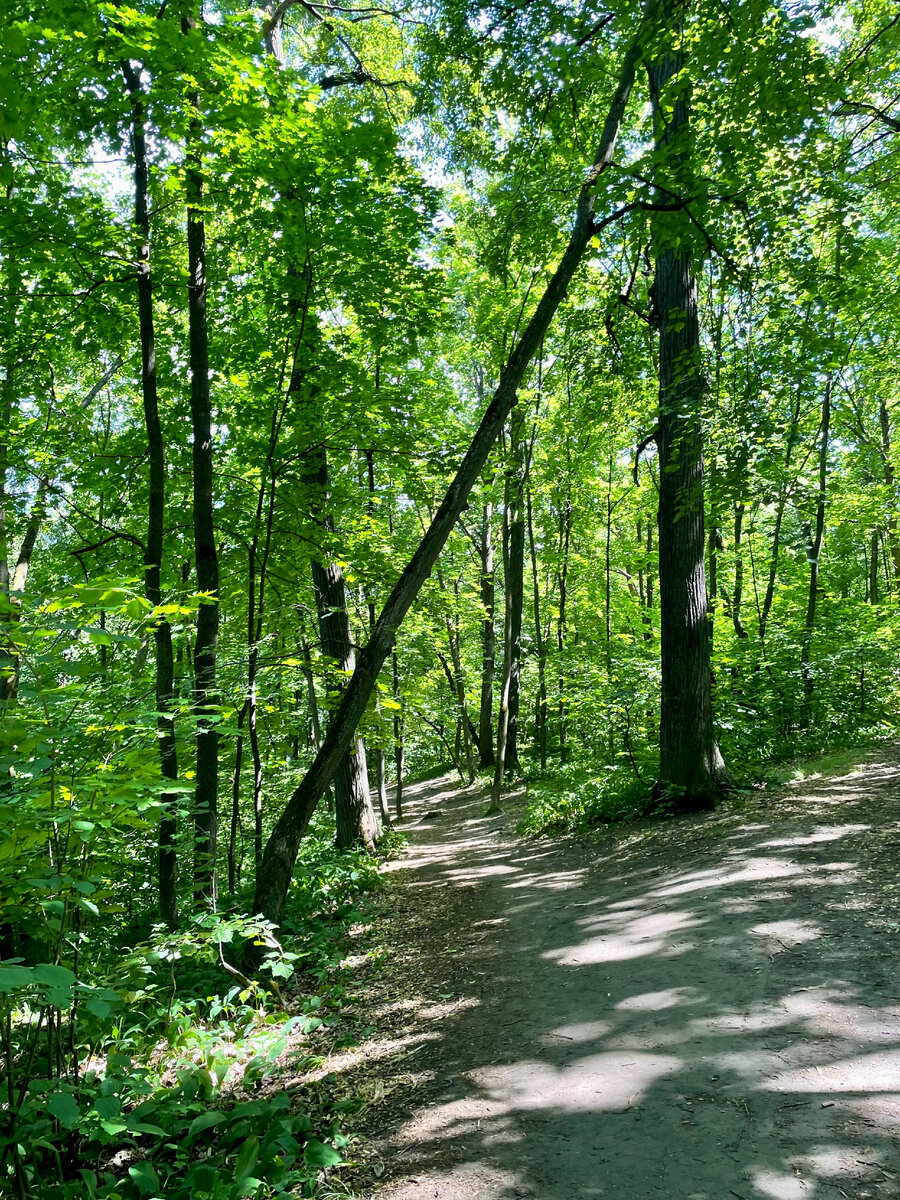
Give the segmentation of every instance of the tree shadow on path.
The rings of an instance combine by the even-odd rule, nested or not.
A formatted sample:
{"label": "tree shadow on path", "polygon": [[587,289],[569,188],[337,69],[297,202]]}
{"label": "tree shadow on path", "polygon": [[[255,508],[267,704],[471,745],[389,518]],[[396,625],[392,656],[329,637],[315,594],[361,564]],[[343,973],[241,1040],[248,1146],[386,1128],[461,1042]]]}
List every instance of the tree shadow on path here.
{"label": "tree shadow on path", "polygon": [[458,998],[422,1035],[441,1093],[385,1136],[389,1184],[378,1193],[386,1200],[510,1200],[514,1197],[698,1200],[862,1200],[900,1196],[900,937],[885,908],[884,878],[892,879],[900,836],[900,768],[882,760],[841,778],[804,783],[783,800],[754,801],[744,809],[659,824],[600,843],[516,839],[508,818],[486,818],[483,798],[432,783],[411,796],[411,846],[396,866],[405,889],[463,888],[462,924],[433,931],[420,950],[438,976],[445,961]]}

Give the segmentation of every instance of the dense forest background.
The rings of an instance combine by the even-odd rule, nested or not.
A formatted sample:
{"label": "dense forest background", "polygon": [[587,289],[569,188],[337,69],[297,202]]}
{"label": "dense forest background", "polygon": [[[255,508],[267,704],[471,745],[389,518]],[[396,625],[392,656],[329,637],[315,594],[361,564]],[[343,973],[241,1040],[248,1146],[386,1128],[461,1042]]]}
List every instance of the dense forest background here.
{"label": "dense forest background", "polygon": [[[581,3],[350,5],[289,0],[269,6],[4,1],[0,72],[0,804],[4,1184],[16,1196],[286,1195],[340,1160],[341,1134],[288,1111],[276,1122],[251,1108],[222,1127],[209,1022],[227,1020],[260,1038],[279,979],[328,977],[357,894],[375,879],[370,854],[403,809],[403,782],[451,763],[466,783],[488,772],[494,807],[527,777],[531,832],[712,806],[723,792],[764,782],[784,758],[890,735],[897,719],[900,574],[897,424],[900,20],[893,5],[650,0],[604,8]],[[187,1056],[175,1084],[146,1057],[163,1036]],[[321,1018],[309,989],[292,1019],[313,1028]],[[182,1134],[210,1151],[186,1173]],[[121,1145],[152,1147],[116,1161]]]}

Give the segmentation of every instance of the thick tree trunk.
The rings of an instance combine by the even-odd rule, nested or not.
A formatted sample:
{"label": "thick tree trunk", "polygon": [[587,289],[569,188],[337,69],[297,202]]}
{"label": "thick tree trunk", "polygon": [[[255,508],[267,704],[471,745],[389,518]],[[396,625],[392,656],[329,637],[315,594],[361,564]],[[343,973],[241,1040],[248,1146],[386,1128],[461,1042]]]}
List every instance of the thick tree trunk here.
{"label": "thick tree trunk", "polygon": [[470,493],[515,402],[522,379],[564,297],[591,238],[600,228],[622,215],[623,209],[598,223],[594,217],[594,195],[598,178],[611,162],[647,30],[646,18],[640,25],[626,55],[595,159],[580,190],[573,230],[561,260],[501,375],[499,385],[427,532],[391,592],[331,722],[320,752],[286,805],[267,842],[253,909],[277,924],[281,917],[299,844],[320,797],[352,741],[379,672],[392,647],[398,629],[457,522]]}
{"label": "thick tree trunk", "polygon": [[[712,808],[728,779],[713,730],[704,534],[702,427],[705,386],[701,363],[697,287],[693,267],[690,224],[677,214],[660,222],[655,232],[655,310],[659,325],[659,576],[661,615],[661,675],[660,767],[655,792],[672,810],[686,812]],[[669,194],[689,186],[689,86],[684,74],[685,56],[680,50],[669,50],[647,65],[657,134],[657,150]],[[672,44],[677,40],[674,10],[670,4],[665,15]]]}
{"label": "thick tree trunk", "polygon": [[[165,449],[159,413],[156,365],[155,327],[150,252],[149,175],[144,118],[145,104],[139,76],[129,62],[121,66],[132,105],[132,153],[134,161],[134,224],[138,242],[137,261],[137,287],[142,369],[142,400],[148,448],[149,480],[144,586],[146,598],[155,608],[162,603],[161,578],[164,547],[165,493]],[[155,663],[155,697],[158,751],[162,778],[173,781],[178,779],[177,750],[174,723],[171,713],[174,694],[174,660],[171,627],[167,619],[160,616],[154,627]],[[158,902],[161,919],[171,929],[178,927],[176,839],[177,829],[177,794],[165,791],[161,796],[158,844]]]}

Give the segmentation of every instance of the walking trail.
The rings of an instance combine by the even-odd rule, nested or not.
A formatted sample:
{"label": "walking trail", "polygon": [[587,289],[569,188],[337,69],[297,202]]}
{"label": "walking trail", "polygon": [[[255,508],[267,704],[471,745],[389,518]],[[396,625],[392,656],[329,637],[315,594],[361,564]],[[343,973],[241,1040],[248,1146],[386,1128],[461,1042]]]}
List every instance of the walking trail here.
{"label": "walking trail", "polygon": [[376,1151],[368,1166],[378,1200],[588,1200],[833,1200],[898,1199],[900,1188],[900,938],[896,876],[900,834],[900,759],[893,753],[871,757],[848,775],[802,781],[778,798],[759,793],[712,815],[653,823],[597,839],[520,839],[510,816],[486,817],[484,795],[456,789],[449,779],[420,785],[409,795],[409,846],[391,868],[381,910],[389,941],[401,946],[375,986],[373,1009],[397,1036],[361,1052],[363,1069],[377,1073],[365,1122]]}

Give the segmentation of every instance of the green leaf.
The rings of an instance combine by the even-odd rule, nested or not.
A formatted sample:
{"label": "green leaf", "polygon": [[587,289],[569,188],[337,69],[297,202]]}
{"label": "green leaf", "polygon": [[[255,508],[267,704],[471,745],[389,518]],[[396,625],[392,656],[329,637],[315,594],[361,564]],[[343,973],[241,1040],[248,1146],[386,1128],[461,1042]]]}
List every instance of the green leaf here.
{"label": "green leaf", "polygon": [[47,1107],[52,1116],[63,1126],[68,1129],[72,1129],[77,1125],[79,1118],[79,1109],[73,1096],[66,1092],[57,1092],[48,1099]]}
{"label": "green leaf", "polygon": [[220,1124],[225,1120],[225,1114],[216,1110],[207,1110],[192,1121],[188,1131],[188,1138],[192,1139],[204,1131]]}
{"label": "green leaf", "polygon": [[159,1177],[151,1162],[143,1161],[129,1167],[128,1172],[130,1176],[134,1181],[141,1195],[146,1196],[159,1191]]}
{"label": "green leaf", "polygon": [[1,966],[0,971],[0,994],[6,993],[20,987],[27,986],[33,982],[33,969],[19,966]]}
{"label": "green leaf", "polygon": [[338,1165],[342,1160],[341,1156],[332,1146],[312,1137],[306,1144],[304,1151],[304,1159],[309,1166],[320,1168],[328,1168]]}
{"label": "green leaf", "polygon": [[243,1143],[237,1157],[235,1165],[235,1182],[241,1182],[250,1175],[257,1163],[259,1154],[259,1139],[256,1135],[252,1135]]}

